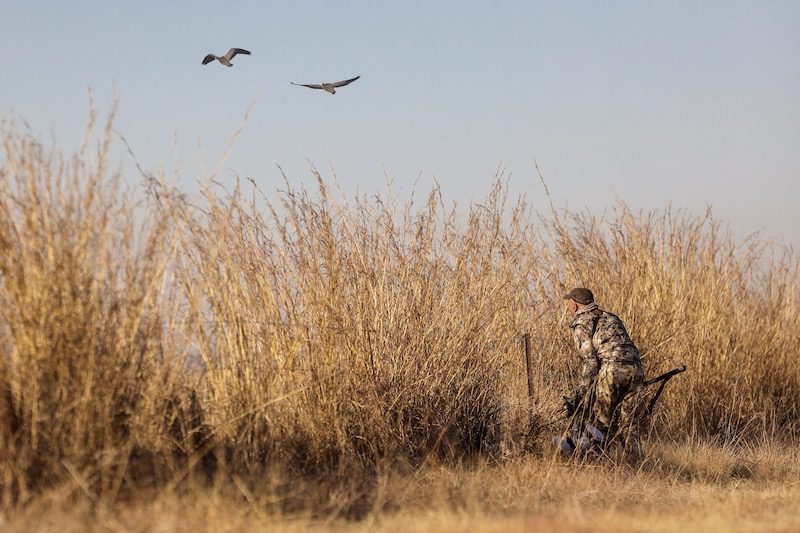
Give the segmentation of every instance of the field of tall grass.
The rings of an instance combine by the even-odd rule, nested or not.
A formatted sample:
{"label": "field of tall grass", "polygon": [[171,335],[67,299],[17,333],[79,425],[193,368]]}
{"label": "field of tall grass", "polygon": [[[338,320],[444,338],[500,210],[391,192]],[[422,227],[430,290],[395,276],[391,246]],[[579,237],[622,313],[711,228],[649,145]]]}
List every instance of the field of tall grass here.
{"label": "field of tall grass", "polygon": [[[317,170],[314,190],[293,185],[289,176],[280,191],[262,190],[250,179],[226,188],[209,177],[195,198],[173,188],[164,174],[124,177],[109,153],[118,145],[110,117],[103,125],[93,111],[85,141],[71,156],[44,143],[7,118],[0,121],[0,525],[62,529],[64,515],[83,528],[256,529],[270,523],[288,529],[350,522],[359,527],[465,528],[472,521],[487,528],[565,525],[580,529],[594,524],[591,509],[603,509],[607,529],[644,527],[644,520],[668,520],[670,503],[700,512],[705,497],[722,519],[747,489],[765,498],[762,489],[796,509],[800,407],[800,267],[794,254],[756,237],[737,241],[708,213],[695,214],[674,209],[639,213],[622,202],[602,215],[552,209],[540,214],[523,198],[512,198],[502,176],[495,177],[483,202],[456,207],[437,186],[416,199],[399,199],[388,184],[381,193],[348,196]],[[561,398],[576,383],[578,370],[560,294],[573,286],[591,286],[600,304],[622,317],[641,351],[648,377],[683,363],[690,369],[667,386],[644,441],[646,460],[636,468],[612,462],[567,466],[554,459],[548,446]],[[522,335],[531,337],[532,393],[529,398]],[[800,523],[796,512],[777,517],[778,528]],[[674,487],[702,492],[695,502]],[[633,521],[611,521],[615,510]]]}

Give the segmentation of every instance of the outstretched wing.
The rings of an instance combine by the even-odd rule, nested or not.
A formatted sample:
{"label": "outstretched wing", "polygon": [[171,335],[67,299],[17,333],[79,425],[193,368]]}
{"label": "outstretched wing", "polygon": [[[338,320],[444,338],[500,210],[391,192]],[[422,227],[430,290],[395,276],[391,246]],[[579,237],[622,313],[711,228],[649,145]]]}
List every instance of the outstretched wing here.
{"label": "outstretched wing", "polygon": [[317,84],[300,84],[292,82],[290,82],[292,85],[301,86],[307,87],[313,89],[324,89],[323,85]]}
{"label": "outstretched wing", "polygon": [[247,50],[239,48],[232,48],[231,47],[225,55],[225,56],[229,61],[235,56],[238,54],[251,55],[251,52]]}
{"label": "outstretched wing", "polygon": [[213,54],[209,54],[205,56],[202,62],[203,65],[205,65],[215,60],[216,58],[217,57]]}
{"label": "outstretched wing", "polygon": [[340,87],[345,86],[359,79],[360,75],[353,78],[346,80],[338,81],[331,84],[332,86],[336,88]]}

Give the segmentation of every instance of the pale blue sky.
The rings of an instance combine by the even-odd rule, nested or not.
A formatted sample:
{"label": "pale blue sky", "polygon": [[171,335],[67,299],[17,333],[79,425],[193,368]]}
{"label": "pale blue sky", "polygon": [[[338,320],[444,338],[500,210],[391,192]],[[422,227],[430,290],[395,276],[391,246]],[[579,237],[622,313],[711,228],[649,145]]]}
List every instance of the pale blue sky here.
{"label": "pale blue sky", "polygon": [[[685,207],[700,214],[707,205],[741,237],[755,230],[800,247],[800,2],[444,2],[313,1],[279,2],[49,2],[0,0],[0,113],[23,118],[44,138],[53,130],[63,148],[75,147],[86,121],[86,88],[91,87],[102,110],[116,88],[121,100],[117,124],[145,167],[172,166],[175,131],[187,189],[197,177],[198,139],[206,166],[213,167],[251,100],[256,106],[222,176],[252,176],[266,192],[279,186],[278,162],[296,183],[310,183],[307,159],[325,171],[332,164],[346,190],[383,191],[385,168],[394,178],[396,188],[407,193],[415,181],[426,189],[436,177],[448,199],[465,203],[483,196],[498,165],[513,173],[511,186],[543,208],[547,205],[532,163],[537,158],[557,205],[601,212],[620,198],[634,208]],[[200,64],[206,52],[223,53],[231,46],[248,48],[254,55],[235,58],[235,68]],[[363,78],[334,96],[288,84],[337,80],[359,75]]]}

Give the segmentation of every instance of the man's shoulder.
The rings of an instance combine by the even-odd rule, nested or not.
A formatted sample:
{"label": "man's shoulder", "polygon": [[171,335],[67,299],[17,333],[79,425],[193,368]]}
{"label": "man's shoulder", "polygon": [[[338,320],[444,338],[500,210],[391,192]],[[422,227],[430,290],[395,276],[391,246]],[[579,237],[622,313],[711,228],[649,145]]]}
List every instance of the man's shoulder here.
{"label": "man's shoulder", "polygon": [[579,326],[583,326],[588,327],[591,329],[603,311],[599,309],[595,309],[584,313],[577,314],[570,325],[570,328],[574,329]]}
{"label": "man's shoulder", "polygon": [[609,311],[605,310],[597,310],[600,311],[599,318],[603,319],[604,322],[616,322],[624,324],[621,318],[617,315]]}
{"label": "man's shoulder", "polygon": [[598,309],[598,312],[599,310],[601,316],[612,319],[620,320],[620,318],[616,314],[604,309]]}
{"label": "man's shoulder", "polygon": [[616,335],[622,333],[628,335],[626,326],[622,319],[610,312],[604,311],[603,314],[598,321],[596,327],[596,332],[607,332]]}

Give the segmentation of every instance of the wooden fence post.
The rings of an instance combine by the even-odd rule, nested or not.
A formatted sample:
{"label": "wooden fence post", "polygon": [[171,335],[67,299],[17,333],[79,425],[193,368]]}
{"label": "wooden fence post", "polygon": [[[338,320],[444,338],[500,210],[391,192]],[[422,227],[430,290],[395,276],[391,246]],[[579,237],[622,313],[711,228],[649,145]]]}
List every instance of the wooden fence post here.
{"label": "wooden fence post", "polygon": [[523,337],[525,358],[526,368],[527,374],[528,396],[529,401],[533,401],[533,370],[531,358],[530,343],[530,333],[525,333]]}

